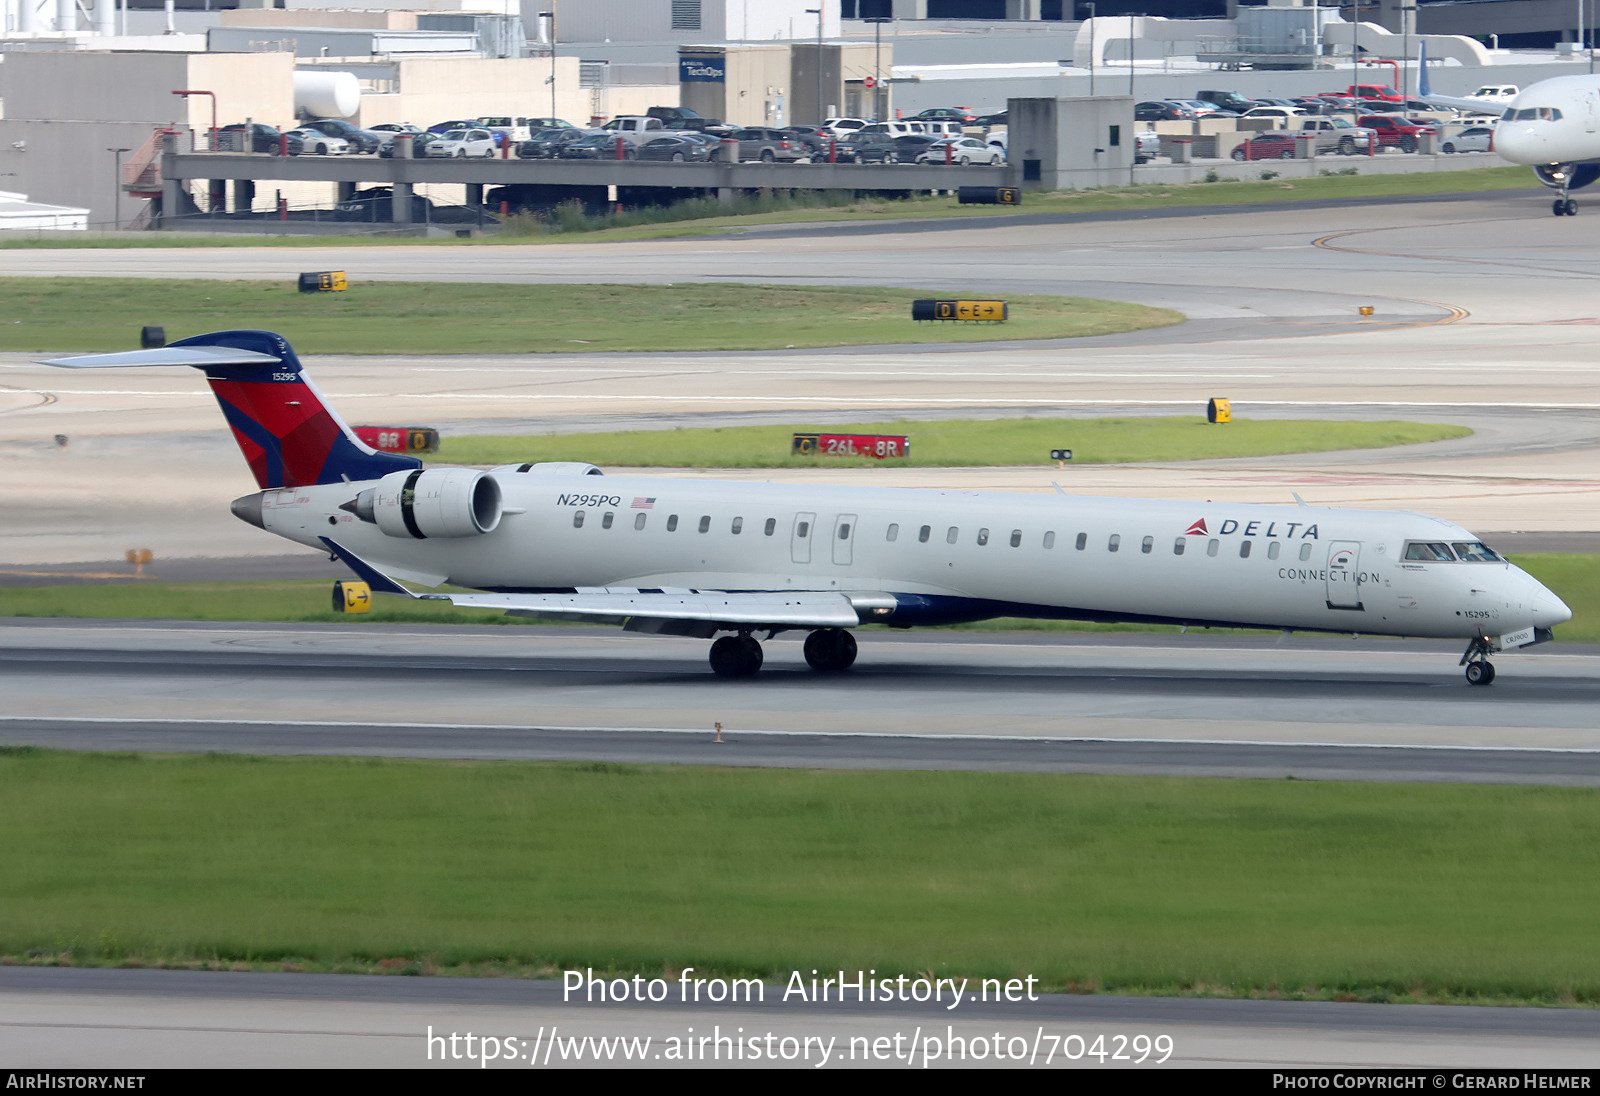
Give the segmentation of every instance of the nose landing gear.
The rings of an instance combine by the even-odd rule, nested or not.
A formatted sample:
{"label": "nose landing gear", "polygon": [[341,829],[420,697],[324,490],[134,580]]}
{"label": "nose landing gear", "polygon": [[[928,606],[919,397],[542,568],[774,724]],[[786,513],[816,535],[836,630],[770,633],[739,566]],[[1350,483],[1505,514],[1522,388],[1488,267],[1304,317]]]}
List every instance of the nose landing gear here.
{"label": "nose landing gear", "polygon": [[1489,642],[1485,637],[1480,636],[1474,638],[1469,644],[1460,661],[1459,665],[1465,666],[1465,675],[1469,684],[1476,686],[1487,686],[1494,681],[1496,672],[1494,666],[1486,659],[1491,650]]}
{"label": "nose landing gear", "polygon": [[1552,201],[1552,214],[1558,216],[1575,216],[1577,212],[1577,200],[1565,196],[1565,191],[1563,187],[1563,196]]}

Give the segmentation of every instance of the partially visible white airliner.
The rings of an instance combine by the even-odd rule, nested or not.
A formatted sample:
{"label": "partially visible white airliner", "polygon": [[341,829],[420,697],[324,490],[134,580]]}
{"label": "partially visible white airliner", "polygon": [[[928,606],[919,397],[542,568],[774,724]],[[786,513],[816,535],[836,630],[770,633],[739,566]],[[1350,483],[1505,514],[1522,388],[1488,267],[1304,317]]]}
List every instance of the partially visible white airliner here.
{"label": "partially visible white airliner", "polygon": [[[1529,86],[1503,107],[1492,137],[1493,152],[1513,163],[1531,166],[1539,182],[1559,192],[1551,204],[1554,216],[1576,216],[1577,203],[1568,192],[1590,185],[1600,177],[1600,75],[1577,75],[1550,78]],[[1467,110],[1501,109],[1501,104],[1487,103],[1481,98],[1437,95],[1430,92],[1425,46],[1420,53],[1419,98],[1449,108]]]}
{"label": "partially visible white airliner", "polygon": [[[1460,527],[1438,518],[1402,512],[853,487],[780,485],[604,475],[591,464],[569,463],[426,469],[414,458],[377,452],[362,444],[320,396],[285,339],[265,331],[227,331],[187,339],[167,348],[52,360],[69,368],[189,364],[204,371],[261,489],[231,504],[240,519],[298,543],[329,550],[377,592],[503,610],[514,615],[616,623],[631,631],[712,638],[711,667],[725,677],[754,674],[764,657],[754,633],[806,630],[805,658],[817,671],[847,670],[857,655],[850,629],[867,622],[903,627],[1005,616],[1262,628],[1466,639],[1466,680],[1478,686],[1494,680],[1490,653],[1545,641],[1571,613],[1557,596]],[[485,592],[417,595],[396,580],[431,586],[449,583]]]}

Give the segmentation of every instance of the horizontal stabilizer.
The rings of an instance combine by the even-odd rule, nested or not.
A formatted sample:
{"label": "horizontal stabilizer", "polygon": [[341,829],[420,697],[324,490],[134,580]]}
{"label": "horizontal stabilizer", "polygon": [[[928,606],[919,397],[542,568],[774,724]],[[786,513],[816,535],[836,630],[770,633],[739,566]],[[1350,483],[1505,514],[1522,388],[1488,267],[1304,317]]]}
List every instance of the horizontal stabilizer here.
{"label": "horizontal stabilizer", "polygon": [[154,366],[190,366],[203,369],[214,366],[245,365],[266,365],[279,363],[282,358],[262,353],[221,346],[169,346],[160,348],[65,358],[40,360],[40,364],[70,368],[96,368]]}

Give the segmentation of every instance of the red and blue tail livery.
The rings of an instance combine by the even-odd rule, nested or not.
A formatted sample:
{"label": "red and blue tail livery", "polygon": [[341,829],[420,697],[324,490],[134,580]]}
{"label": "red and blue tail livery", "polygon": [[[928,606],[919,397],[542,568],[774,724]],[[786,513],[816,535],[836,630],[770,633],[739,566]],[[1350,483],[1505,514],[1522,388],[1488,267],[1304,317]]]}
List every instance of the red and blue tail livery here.
{"label": "red and blue tail livery", "polygon": [[74,358],[52,363],[77,368],[184,365],[200,369],[206,376],[238,444],[258,483],[262,489],[377,479],[395,471],[422,467],[417,458],[379,452],[364,444],[326,402],[312,381],[304,374],[293,348],[279,334],[258,330],[230,330],[180,340],[162,348]]}

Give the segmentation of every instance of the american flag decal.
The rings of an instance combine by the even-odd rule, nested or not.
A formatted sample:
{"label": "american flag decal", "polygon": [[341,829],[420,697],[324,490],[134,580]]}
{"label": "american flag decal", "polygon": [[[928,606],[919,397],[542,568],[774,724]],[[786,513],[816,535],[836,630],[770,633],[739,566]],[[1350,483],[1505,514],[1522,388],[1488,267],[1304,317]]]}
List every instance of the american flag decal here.
{"label": "american flag decal", "polygon": [[652,509],[655,501],[655,497],[634,497],[631,508],[642,509]]}

